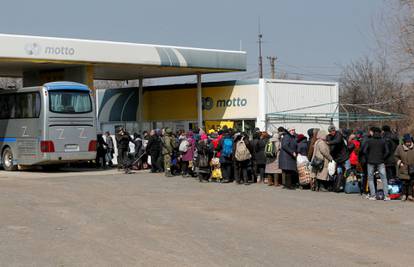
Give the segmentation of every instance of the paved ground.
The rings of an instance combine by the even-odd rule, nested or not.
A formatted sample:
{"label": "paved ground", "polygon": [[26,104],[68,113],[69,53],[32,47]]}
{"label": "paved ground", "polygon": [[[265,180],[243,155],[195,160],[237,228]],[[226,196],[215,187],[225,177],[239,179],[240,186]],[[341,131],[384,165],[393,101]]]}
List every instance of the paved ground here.
{"label": "paved ground", "polygon": [[192,179],[171,178],[145,173],[123,175],[113,171],[100,172],[44,173],[36,172],[0,173],[0,266],[375,266],[410,266],[414,259],[414,204],[397,202],[372,202],[353,195],[282,190],[261,185],[201,184]]}

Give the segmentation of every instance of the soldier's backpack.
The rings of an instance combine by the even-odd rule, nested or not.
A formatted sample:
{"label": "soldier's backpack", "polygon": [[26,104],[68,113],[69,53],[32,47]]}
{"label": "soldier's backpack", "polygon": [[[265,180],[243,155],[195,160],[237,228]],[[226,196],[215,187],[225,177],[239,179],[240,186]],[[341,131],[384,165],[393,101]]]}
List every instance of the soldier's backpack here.
{"label": "soldier's backpack", "polygon": [[222,152],[221,154],[225,157],[230,157],[233,153],[233,142],[232,138],[225,138],[223,141],[223,147]]}
{"label": "soldier's backpack", "polygon": [[235,157],[237,161],[245,161],[250,159],[251,158],[251,154],[246,145],[244,141],[244,137],[243,136],[241,140],[237,142],[235,154]]}

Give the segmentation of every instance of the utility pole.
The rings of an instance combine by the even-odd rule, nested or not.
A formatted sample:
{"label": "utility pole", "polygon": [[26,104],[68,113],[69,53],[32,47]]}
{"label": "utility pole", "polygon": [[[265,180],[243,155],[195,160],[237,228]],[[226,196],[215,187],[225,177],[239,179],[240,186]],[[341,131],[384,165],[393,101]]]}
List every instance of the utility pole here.
{"label": "utility pole", "polygon": [[277,57],[271,56],[273,57],[269,56],[266,58],[269,59],[271,70],[271,77],[272,79],[276,79],[275,70],[275,63],[277,59]]}
{"label": "utility pole", "polygon": [[259,23],[258,21],[259,31],[258,35],[259,53],[259,78],[262,79],[263,77],[263,67],[262,50],[262,38],[263,36],[261,32],[260,17],[259,18]]}

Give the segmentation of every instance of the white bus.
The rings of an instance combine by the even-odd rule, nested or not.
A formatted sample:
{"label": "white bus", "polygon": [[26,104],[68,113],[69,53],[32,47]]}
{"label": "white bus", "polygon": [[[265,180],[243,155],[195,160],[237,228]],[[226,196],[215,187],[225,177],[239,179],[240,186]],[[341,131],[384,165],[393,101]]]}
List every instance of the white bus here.
{"label": "white bus", "polygon": [[94,101],[92,99],[92,91],[85,85],[72,82],[51,82],[38,87],[32,87],[15,90],[5,90],[0,92],[0,139],[1,163],[4,169],[8,171],[18,170],[18,165],[31,165],[48,166],[59,165],[63,163],[87,161],[95,159],[96,155],[96,121]]}

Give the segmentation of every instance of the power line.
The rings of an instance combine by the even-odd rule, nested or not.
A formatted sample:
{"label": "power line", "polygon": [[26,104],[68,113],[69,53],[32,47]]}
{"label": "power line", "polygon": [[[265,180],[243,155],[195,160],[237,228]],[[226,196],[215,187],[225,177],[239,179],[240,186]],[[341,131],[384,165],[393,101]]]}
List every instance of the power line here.
{"label": "power line", "polygon": [[[300,71],[297,73],[302,73],[311,75],[324,76],[329,76],[340,77],[341,75],[340,73],[334,74],[324,73],[320,73],[314,72],[303,70],[296,68],[296,69]],[[291,68],[289,67],[283,66],[283,65],[282,63],[282,67],[287,68]],[[293,71],[296,72],[298,71]]]}
{"label": "power line", "polygon": [[[320,73],[310,72],[306,72],[294,70],[293,70],[289,72],[294,73],[306,75],[325,76],[341,77],[341,75],[339,74]],[[285,72],[286,71],[290,71],[289,70],[284,67]]]}
{"label": "power line", "polygon": [[282,61],[278,61],[281,63],[287,66],[304,69],[309,68],[316,68],[327,69],[331,69],[335,68],[337,69],[341,69],[343,68],[337,65],[296,65],[290,64],[286,62]]}

